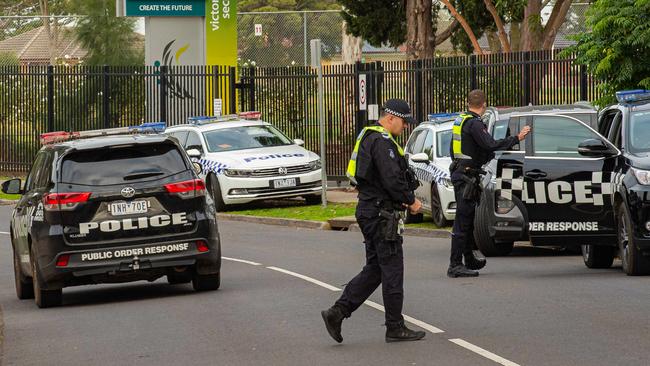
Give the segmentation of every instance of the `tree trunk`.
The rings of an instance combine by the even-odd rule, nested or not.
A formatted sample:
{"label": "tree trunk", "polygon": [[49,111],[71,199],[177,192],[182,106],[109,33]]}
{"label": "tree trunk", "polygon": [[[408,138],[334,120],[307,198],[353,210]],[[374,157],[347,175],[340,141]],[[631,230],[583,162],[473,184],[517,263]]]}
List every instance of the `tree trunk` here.
{"label": "tree trunk", "polygon": [[423,59],[434,57],[435,41],[435,34],[433,33],[432,18],[432,0],[406,0],[407,34],[406,50],[407,56],[411,59]]}
{"label": "tree trunk", "polygon": [[504,25],[496,9],[491,0],[484,0],[485,5],[492,16],[495,22],[498,32],[498,37],[501,44],[503,51],[508,53],[512,51],[504,27]]}
{"label": "tree trunk", "polygon": [[43,25],[45,27],[46,33],[48,37],[48,49],[51,66],[52,65],[56,64],[56,56],[57,32],[57,27],[56,20],[52,23],[49,14],[48,5],[47,0],[39,0],[39,4],[41,12]]}
{"label": "tree trunk", "polygon": [[475,35],[473,31],[467,22],[462,15],[461,16],[452,4],[451,4],[449,0],[441,0],[442,2],[448,9],[454,18],[459,21],[470,40],[472,44],[474,49],[474,53],[478,55],[482,55],[483,53],[481,48]]}
{"label": "tree trunk", "polygon": [[521,44],[521,23],[516,22],[518,23],[511,23],[510,26],[510,42],[512,49],[513,52],[517,52],[521,50],[520,48]]}
{"label": "tree trunk", "polygon": [[551,49],[555,41],[556,36],[559,29],[564,23],[566,19],[567,14],[570,9],[573,0],[557,0],[554,6],[550,17],[544,29],[542,49]]}
{"label": "tree trunk", "polygon": [[361,60],[362,56],[362,37],[356,37],[347,33],[347,26],[346,22],[342,22],[342,60],[344,64],[353,64]]}
{"label": "tree trunk", "polygon": [[437,46],[441,44],[451,37],[451,36],[461,24],[457,21],[459,20],[454,19],[454,21],[442,32],[436,35],[435,42],[435,46]]}
{"label": "tree trunk", "polygon": [[522,23],[521,41],[521,45],[520,49],[523,51],[537,50],[541,48],[543,36],[543,28],[541,22],[541,12],[542,0],[528,0],[528,3],[524,11],[524,19]]}

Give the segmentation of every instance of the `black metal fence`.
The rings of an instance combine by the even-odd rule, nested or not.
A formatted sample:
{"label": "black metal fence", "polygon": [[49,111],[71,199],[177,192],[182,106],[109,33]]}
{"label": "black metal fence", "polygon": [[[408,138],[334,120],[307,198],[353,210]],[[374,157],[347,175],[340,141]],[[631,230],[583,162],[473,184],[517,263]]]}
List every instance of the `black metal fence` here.
{"label": "black metal fence", "polygon": [[[0,171],[26,171],[39,147],[38,136],[43,132],[61,130],[81,130],[132,125],[147,121],[164,121],[171,125],[184,122],[191,115],[212,115],[220,104],[223,114],[253,109],[262,111],[264,120],[273,123],[292,137],[305,140],[305,147],[319,153],[319,129],[317,109],[317,78],[315,70],[305,67],[255,68],[236,69],[231,67],[206,66],[145,67],[33,66],[0,66]],[[582,67],[573,65],[572,58],[559,58],[557,51],[534,52],[462,57],[439,58],[431,60],[324,66],[327,171],[330,178],[342,177],[357,133],[368,121],[367,111],[361,109],[359,80],[365,74],[367,104],[378,104],[390,98],[403,98],[409,102],[419,120],[425,120],[428,113],[460,111],[464,109],[466,95],[471,89],[480,88],[487,92],[489,105],[516,106],[532,104],[561,104],[597,98],[595,82]]]}

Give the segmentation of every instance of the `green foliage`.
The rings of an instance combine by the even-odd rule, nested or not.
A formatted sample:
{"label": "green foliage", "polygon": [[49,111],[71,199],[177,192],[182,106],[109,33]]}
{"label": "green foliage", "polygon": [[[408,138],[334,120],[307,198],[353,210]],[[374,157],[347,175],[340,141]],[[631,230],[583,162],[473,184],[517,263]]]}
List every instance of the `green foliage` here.
{"label": "green foliage", "polygon": [[615,92],[620,90],[640,88],[650,89],[650,22],[650,0],[597,0],[587,12],[587,27],[592,31],[582,33],[573,38],[579,43],[564,52],[563,56],[568,56],[574,53],[577,55],[576,63],[587,66],[589,72],[595,76],[600,82],[599,87],[602,97],[595,102],[600,105],[605,105],[615,101]]}
{"label": "green foliage", "polygon": [[395,47],[399,46],[405,42],[407,29],[406,20],[405,2],[401,0],[338,0],[338,3],[345,7],[342,15],[348,26],[347,30],[350,34],[361,37],[375,47],[379,47],[385,44]]}
{"label": "green foliage", "polygon": [[115,1],[107,0],[97,0],[93,1],[81,0],[71,0],[72,8],[76,14],[85,14],[75,29],[77,39],[88,52],[86,63],[90,65],[144,65],[144,50],[133,48],[134,44],[142,43],[134,32],[135,20],[127,17],[116,17]]}

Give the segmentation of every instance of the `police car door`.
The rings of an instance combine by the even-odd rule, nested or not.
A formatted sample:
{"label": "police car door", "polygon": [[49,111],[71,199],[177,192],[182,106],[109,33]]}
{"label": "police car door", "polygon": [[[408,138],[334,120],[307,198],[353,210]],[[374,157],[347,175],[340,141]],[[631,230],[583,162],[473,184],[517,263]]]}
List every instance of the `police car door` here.
{"label": "police car door", "polygon": [[[609,240],[608,235],[614,235],[613,212],[609,196],[612,192],[610,181],[616,157],[589,157],[578,154],[578,145],[586,139],[598,139],[611,146],[609,142],[594,130],[578,120],[569,116],[549,115],[533,115],[527,117],[527,123],[532,125],[532,132],[526,145],[526,154],[523,172],[522,200],[526,208],[529,224],[529,236],[535,245],[561,245],[566,244],[567,237],[572,237],[570,244],[596,244],[594,240]],[[564,238],[563,242],[557,242],[558,237]]]}

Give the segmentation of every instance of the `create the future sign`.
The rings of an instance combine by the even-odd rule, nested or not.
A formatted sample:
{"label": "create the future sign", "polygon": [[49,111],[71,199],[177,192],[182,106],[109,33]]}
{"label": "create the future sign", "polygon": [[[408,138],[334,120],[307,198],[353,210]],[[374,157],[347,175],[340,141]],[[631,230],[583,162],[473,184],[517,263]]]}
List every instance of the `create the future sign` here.
{"label": "create the future sign", "polygon": [[143,17],[147,17],[154,16],[158,17],[163,16],[173,17],[178,16],[184,16],[201,17],[205,16],[205,0],[125,0],[125,10],[126,16]]}

